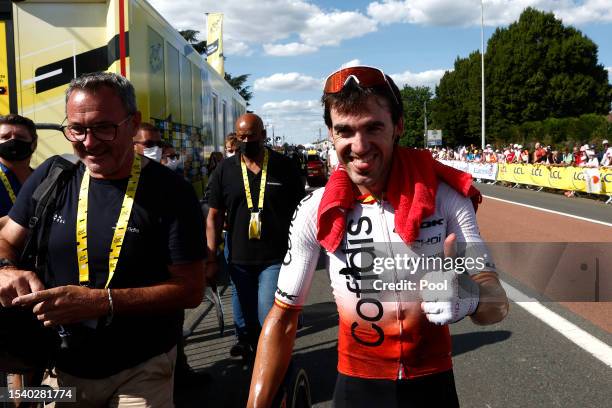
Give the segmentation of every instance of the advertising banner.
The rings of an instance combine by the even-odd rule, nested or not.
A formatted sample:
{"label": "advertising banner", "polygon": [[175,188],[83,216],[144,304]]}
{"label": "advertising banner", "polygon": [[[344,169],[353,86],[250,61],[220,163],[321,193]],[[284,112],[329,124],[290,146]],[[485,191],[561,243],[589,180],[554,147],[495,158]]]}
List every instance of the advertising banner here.
{"label": "advertising banner", "polygon": [[211,67],[217,71],[223,78],[224,75],[223,37],[222,39],[223,27],[223,13],[207,13],[207,61]]}

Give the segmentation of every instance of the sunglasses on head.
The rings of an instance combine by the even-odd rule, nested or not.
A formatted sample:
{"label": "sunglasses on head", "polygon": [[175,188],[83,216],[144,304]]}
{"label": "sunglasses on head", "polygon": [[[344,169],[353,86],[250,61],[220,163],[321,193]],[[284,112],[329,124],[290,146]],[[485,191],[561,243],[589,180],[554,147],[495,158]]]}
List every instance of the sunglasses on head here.
{"label": "sunglasses on head", "polygon": [[365,66],[357,66],[351,67],[343,68],[329,75],[325,82],[324,89],[324,93],[329,94],[334,94],[340,92],[348,82],[352,79],[363,88],[371,88],[381,86],[387,86],[393,96],[395,103],[399,105],[399,102],[390,84],[382,70],[376,68]]}

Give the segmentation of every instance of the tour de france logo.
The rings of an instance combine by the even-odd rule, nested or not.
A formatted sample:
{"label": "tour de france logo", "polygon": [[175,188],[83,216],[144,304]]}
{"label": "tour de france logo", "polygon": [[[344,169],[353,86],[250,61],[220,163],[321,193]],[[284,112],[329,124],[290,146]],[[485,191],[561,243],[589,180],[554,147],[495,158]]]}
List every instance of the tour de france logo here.
{"label": "tour de france logo", "polygon": [[159,72],[162,68],[163,64],[163,48],[161,44],[157,43],[150,46],[149,61],[149,65],[152,72],[155,73]]}

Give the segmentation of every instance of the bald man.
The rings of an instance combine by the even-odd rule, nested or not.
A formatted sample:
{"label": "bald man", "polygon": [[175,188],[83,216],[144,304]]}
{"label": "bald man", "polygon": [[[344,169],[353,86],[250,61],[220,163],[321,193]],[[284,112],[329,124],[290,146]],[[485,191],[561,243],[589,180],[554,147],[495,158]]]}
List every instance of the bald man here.
{"label": "bald man", "polygon": [[216,169],[209,182],[209,211],[207,220],[208,257],[207,262],[208,276],[214,276],[218,269],[216,250],[221,240],[221,230],[226,220],[228,226],[229,272],[238,294],[245,320],[245,327],[238,330],[238,339],[231,351],[232,355],[251,356],[256,347],[261,326],[273,304],[279,270],[288,247],[288,233],[293,212],[305,194],[298,169],[290,159],[265,147],[266,132],[261,118],[255,114],[249,113],[239,117],[234,127],[238,144],[237,154],[224,160]]}

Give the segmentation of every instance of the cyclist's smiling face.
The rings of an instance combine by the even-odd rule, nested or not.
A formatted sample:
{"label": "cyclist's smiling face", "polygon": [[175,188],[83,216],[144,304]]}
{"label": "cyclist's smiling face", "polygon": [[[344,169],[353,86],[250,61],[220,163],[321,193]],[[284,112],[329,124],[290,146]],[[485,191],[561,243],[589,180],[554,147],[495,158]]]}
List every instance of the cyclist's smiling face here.
{"label": "cyclist's smiling face", "polygon": [[130,172],[133,153],[132,141],[140,122],[140,116],[139,111],[123,122],[129,116],[120,98],[112,88],[102,86],[95,90],[74,90],[69,97],[66,108],[68,125],[90,126],[111,125],[122,124],[116,128],[116,137],[111,141],[100,140],[92,134],[92,130],[88,130],[86,137],[82,142],[72,142],[75,152],[88,168],[94,178],[120,178],[129,176]]}
{"label": "cyclist's smiling face", "polygon": [[351,112],[339,112],[332,107],[330,112],[332,127],[329,131],[339,159],[346,167],[349,177],[358,187],[362,193],[380,194],[386,186],[387,177],[391,166],[394,143],[401,133],[403,128],[403,122],[401,118],[395,126],[392,122],[391,115],[387,102],[376,96],[369,96],[362,110]]}

